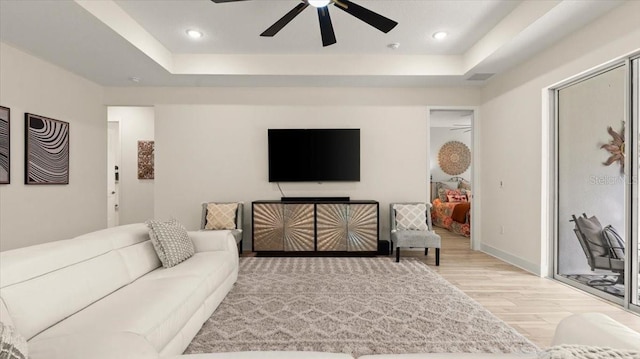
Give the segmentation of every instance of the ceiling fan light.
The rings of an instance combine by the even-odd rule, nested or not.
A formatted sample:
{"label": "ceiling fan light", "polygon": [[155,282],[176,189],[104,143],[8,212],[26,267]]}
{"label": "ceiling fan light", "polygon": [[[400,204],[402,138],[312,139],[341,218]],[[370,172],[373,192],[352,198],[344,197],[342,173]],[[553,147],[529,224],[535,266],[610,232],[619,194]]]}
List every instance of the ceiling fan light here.
{"label": "ceiling fan light", "polygon": [[331,3],[331,0],[307,0],[308,4],[314,7],[318,8],[325,7]]}

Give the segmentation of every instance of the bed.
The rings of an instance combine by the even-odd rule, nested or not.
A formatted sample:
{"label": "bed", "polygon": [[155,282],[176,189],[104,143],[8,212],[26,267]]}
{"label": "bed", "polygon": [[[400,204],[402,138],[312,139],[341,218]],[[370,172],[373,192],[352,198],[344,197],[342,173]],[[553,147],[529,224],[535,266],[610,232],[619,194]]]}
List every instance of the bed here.
{"label": "bed", "polygon": [[431,213],[433,225],[442,228],[446,229],[452,232],[466,237],[470,237],[470,231],[471,219],[470,212],[471,204],[470,200],[472,195],[470,183],[459,177],[455,177],[449,180],[438,182],[433,186],[432,203],[433,207]]}

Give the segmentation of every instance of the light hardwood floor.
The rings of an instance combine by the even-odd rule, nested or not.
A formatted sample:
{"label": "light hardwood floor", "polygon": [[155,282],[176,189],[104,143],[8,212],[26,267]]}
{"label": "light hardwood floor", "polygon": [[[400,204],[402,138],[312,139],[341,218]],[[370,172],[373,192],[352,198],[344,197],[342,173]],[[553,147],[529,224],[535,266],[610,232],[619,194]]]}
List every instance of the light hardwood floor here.
{"label": "light hardwood floor", "polygon": [[408,256],[420,258],[445,278],[540,347],[546,347],[550,345],[556,325],[561,319],[574,313],[593,312],[601,312],[640,332],[640,316],[626,311],[608,302],[553,280],[539,277],[479,251],[474,251],[469,248],[469,239],[451,233],[443,229],[436,229],[443,239],[439,268],[435,266],[435,251],[431,250],[426,258],[423,251],[403,251],[402,257]]}

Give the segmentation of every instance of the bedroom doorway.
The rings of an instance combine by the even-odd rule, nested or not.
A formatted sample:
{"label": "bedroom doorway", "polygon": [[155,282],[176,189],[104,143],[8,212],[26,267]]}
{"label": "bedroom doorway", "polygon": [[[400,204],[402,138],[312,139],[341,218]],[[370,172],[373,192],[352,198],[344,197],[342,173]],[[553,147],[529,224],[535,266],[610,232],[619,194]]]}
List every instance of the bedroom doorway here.
{"label": "bedroom doorway", "polygon": [[432,216],[433,224],[441,231],[447,231],[447,238],[469,240],[469,244],[473,249],[472,226],[472,200],[474,191],[473,184],[473,125],[475,114],[475,109],[445,108],[431,108],[429,112],[429,134],[428,163],[429,175],[428,192],[430,196],[429,200],[432,205]]}

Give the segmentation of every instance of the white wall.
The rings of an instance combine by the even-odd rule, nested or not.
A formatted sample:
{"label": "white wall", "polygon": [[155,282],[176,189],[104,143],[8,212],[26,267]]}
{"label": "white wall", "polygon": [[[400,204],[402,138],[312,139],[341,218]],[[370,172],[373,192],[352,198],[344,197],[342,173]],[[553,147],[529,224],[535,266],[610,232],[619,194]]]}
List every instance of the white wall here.
{"label": "white wall", "polygon": [[[0,43],[0,105],[11,108],[11,184],[0,186],[0,251],[72,237],[106,226],[106,110],[103,104],[103,92],[101,87],[78,76],[38,59],[4,43]],[[24,185],[24,112],[32,113],[69,122],[70,126],[70,176],[68,185]]]}
{"label": "white wall", "polygon": [[349,196],[353,199],[372,199],[380,202],[382,237],[388,238],[387,206],[390,201],[425,201],[427,194],[427,173],[426,169],[427,145],[426,107],[413,107],[275,106],[225,106],[161,105],[156,107],[156,182],[155,215],[160,218],[174,217],[193,230],[200,225],[200,203],[207,201],[243,201],[247,204],[245,229],[250,236],[250,201],[265,199],[278,200],[281,195],[275,183],[268,183],[267,128],[359,128],[361,132],[361,182],[315,183],[282,183],[281,187],[287,196]]}
{"label": "white wall", "polygon": [[[464,132],[464,130],[451,130],[451,128],[443,127],[433,127],[429,130],[431,131],[430,140],[430,165],[432,180],[434,182],[444,181],[449,179],[454,176],[444,173],[439,164],[438,155],[441,147],[446,143],[450,141],[458,141],[464,143],[470,150],[472,153],[471,132]],[[461,174],[457,175],[471,182],[471,164],[468,169]]]}
{"label": "white wall", "polygon": [[[543,102],[546,87],[638,49],[640,45],[640,29],[637,16],[640,12],[640,1],[629,1],[525,63],[504,74],[493,79],[482,91],[481,119],[478,127],[480,142],[480,159],[482,192],[482,221],[481,225],[482,249],[536,273],[546,273],[548,234],[546,227],[548,199],[546,189],[548,156],[547,151],[547,133],[542,131],[548,127],[547,110]],[[505,234],[500,234],[500,225],[505,227]],[[501,180],[505,183],[503,188],[498,187]]]}
{"label": "white wall", "polygon": [[[466,107],[479,105],[480,90],[474,87],[458,88],[437,88],[105,88],[105,103],[112,105],[156,105],[156,147],[155,216],[161,218],[175,217],[194,229],[199,226],[201,202],[217,200],[245,201],[245,231],[250,235],[250,204],[252,200],[281,198],[276,186],[267,182],[266,129],[275,126],[357,127],[362,129],[362,181],[358,183],[283,184],[284,193],[291,196],[334,195],[348,195],[355,199],[373,199],[381,202],[381,238],[388,238],[388,201],[426,200],[427,185],[428,131],[426,127],[427,106],[455,106]],[[379,173],[379,179],[364,178],[365,170],[372,174]],[[251,248],[251,242],[247,240],[244,248]]]}
{"label": "white wall", "polygon": [[120,123],[120,139],[121,149],[119,169],[119,221],[120,225],[143,222],[154,217],[154,180],[143,180],[137,178],[137,149],[138,141],[154,140],[154,123],[155,113],[153,107],[108,107],[108,120]]}

